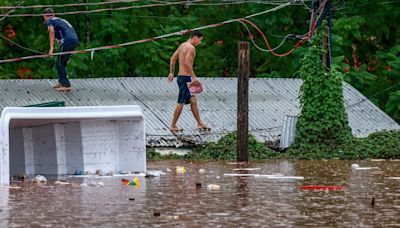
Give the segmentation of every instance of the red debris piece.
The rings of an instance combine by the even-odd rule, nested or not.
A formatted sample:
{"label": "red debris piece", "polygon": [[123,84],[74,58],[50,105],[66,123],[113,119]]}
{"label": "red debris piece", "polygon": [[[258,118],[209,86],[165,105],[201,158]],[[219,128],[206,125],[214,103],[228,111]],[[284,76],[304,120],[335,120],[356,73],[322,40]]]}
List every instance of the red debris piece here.
{"label": "red debris piece", "polygon": [[343,190],[344,188],[344,186],[300,186],[300,189],[305,190]]}

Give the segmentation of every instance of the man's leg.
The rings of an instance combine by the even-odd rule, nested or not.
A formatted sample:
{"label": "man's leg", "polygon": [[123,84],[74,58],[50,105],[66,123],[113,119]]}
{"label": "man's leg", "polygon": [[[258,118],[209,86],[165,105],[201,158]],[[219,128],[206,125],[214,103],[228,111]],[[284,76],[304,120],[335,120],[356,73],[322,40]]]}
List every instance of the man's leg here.
{"label": "man's leg", "polygon": [[200,117],[197,104],[197,100],[195,96],[193,96],[190,98],[191,110],[192,112],[195,119],[196,119],[198,127],[198,129],[209,129],[209,127],[205,124],[202,121]]}
{"label": "man's leg", "polygon": [[180,104],[178,103],[175,110],[173,117],[172,123],[170,129],[172,131],[179,131],[183,129],[178,128],[176,125],[182,111],[184,104]]}
{"label": "man's leg", "polygon": [[61,55],[57,57],[57,68],[59,80],[59,82],[62,86],[63,87],[70,87],[70,83],[67,77],[67,65],[68,61],[70,58],[70,54],[66,55]]}

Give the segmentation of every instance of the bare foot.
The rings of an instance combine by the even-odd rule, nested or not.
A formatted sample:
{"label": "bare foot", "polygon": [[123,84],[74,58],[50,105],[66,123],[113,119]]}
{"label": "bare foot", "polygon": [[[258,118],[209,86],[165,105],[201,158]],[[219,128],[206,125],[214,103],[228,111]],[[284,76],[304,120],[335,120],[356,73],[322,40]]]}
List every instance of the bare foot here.
{"label": "bare foot", "polygon": [[169,130],[172,132],[176,132],[183,131],[183,129],[181,128],[175,127],[171,127]]}
{"label": "bare foot", "polygon": [[56,89],[61,87],[63,86],[59,83],[58,83],[52,87]]}
{"label": "bare foot", "polygon": [[204,124],[198,125],[198,130],[203,130],[210,131],[211,129],[212,128],[208,127],[208,125],[203,123]]}
{"label": "bare foot", "polygon": [[71,91],[71,87],[66,87],[60,86],[62,87],[56,88],[57,91],[62,92],[66,92]]}

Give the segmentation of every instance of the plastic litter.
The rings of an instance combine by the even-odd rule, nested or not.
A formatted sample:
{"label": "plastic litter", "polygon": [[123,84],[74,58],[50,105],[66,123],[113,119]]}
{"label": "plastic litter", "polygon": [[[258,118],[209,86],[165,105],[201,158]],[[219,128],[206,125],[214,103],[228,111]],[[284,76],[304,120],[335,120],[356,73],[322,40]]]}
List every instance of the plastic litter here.
{"label": "plastic litter", "polygon": [[167,174],[161,171],[148,171],[146,175],[146,176],[149,175],[153,176],[154,177],[158,177],[162,175],[166,175]]}
{"label": "plastic litter", "polygon": [[351,167],[353,170],[365,170],[380,169],[377,167],[360,167],[360,165],[356,164],[352,164]]}
{"label": "plastic litter", "polygon": [[160,213],[159,212],[155,212],[153,215],[156,217],[159,217],[160,215]]}
{"label": "plastic litter", "polygon": [[144,173],[136,173],[138,174],[127,173],[125,174],[117,173],[112,176],[117,177],[130,177],[134,176],[138,177],[137,176],[141,177],[145,177],[147,175]]}
{"label": "plastic litter", "polygon": [[400,180],[400,177],[388,177],[388,179],[399,180]]}
{"label": "plastic litter", "polygon": [[253,177],[257,178],[261,178],[274,179],[285,179],[300,180],[304,180],[304,177],[300,176],[289,176],[273,175],[257,175]]}
{"label": "plastic litter", "polygon": [[21,187],[17,186],[8,186],[9,189],[21,189]]}
{"label": "plastic litter", "polygon": [[176,169],[176,173],[181,174],[187,173],[186,172],[186,171],[185,167],[181,166],[177,166]]}
{"label": "plastic litter", "polygon": [[300,186],[300,189],[305,190],[343,190],[344,188],[344,186]]}
{"label": "plastic litter", "polygon": [[378,162],[387,161],[385,159],[370,159],[370,161]]}
{"label": "plastic litter", "polygon": [[214,184],[211,184],[207,185],[207,188],[210,190],[219,190],[221,187],[218,185]]}
{"label": "plastic litter", "polygon": [[168,168],[165,170],[168,172],[172,172],[172,170]]}
{"label": "plastic litter", "polygon": [[79,185],[82,187],[87,187],[88,185],[89,184],[83,183]]}
{"label": "plastic litter", "polygon": [[167,219],[170,220],[178,220],[179,218],[179,216],[178,215],[174,215],[172,216],[168,216]]}
{"label": "plastic litter", "polygon": [[204,169],[199,169],[199,173],[201,174],[205,174],[207,171]]}
{"label": "plastic litter", "polygon": [[135,198],[129,198],[129,201],[135,201]]}
{"label": "plastic litter", "polygon": [[102,182],[92,182],[88,185],[92,186],[101,187],[105,186],[104,185],[104,183]]}
{"label": "plastic litter", "polygon": [[138,178],[139,177],[135,177],[135,178],[127,184],[130,186],[140,186],[140,182]]}
{"label": "plastic litter", "polygon": [[196,183],[196,188],[201,188],[202,184],[200,183]]}
{"label": "plastic litter", "polygon": [[55,181],[55,184],[58,185],[69,185],[70,183],[63,181]]}
{"label": "plastic litter", "polygon": [[240,177],[253,177],[259,174],[239,174],[235,173],[231,174],[233,173],[227,173],[229,174],[224,174],[224,176]]}
{"label": "plastic litter", "polygon": [[121,181],[123,185],[128,185],[130,181],[126,179],[122,179]]}
{"label": "plastic litter", "polygon": [[34,176],[36,177],[31,181],[36,182],[47,182],[47,180],[44,176],[40,175],[36,175],[38,176]]}
{"label": "plastic litter", "polygon": [[289,179],[302,180],[305,178],[301,176],[285,176],[281,174],[268,175],[258,174],[247,174],[227,173],[229,174],[224,174],[224,176],[239,177],[252,177],[259,178],[276,179]]}

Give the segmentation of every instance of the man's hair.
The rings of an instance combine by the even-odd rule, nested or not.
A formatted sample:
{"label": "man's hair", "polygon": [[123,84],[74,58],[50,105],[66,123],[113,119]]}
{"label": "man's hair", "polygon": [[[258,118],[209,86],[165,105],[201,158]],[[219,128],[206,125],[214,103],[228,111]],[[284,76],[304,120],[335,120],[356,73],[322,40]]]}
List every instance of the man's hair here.
{"label": "man's hair", "polygon": [[195,30],[191,32],[190,38],[196,37],[195,36],[200,38],[204,36],[203,35],[200,31],[197,30]]}
{"label": "man's hair", "polygon": [[45,9],[44,10],[44,14],[46,14],[46,16],[50,16],[54,15],[54,10],[51,8],[47,8]]}

